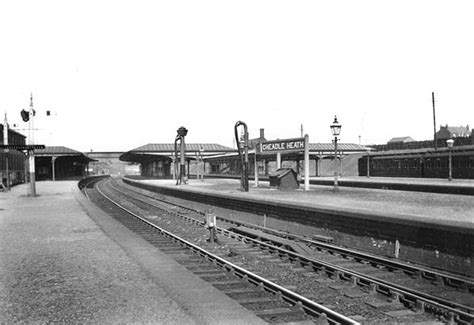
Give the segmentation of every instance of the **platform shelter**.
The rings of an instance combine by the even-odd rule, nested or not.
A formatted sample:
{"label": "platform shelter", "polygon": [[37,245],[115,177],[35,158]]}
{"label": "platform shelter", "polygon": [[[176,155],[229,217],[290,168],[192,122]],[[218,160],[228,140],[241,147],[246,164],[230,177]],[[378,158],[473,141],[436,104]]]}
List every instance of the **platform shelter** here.
{"label": "platform shelter", "polygon": [[[119,158],[122,161],[140,164],[140,175],[145,177],[168,178],[174,178],[177,173],[175,165],[175,144],[171,143],[158,143],[156,144],[148,144],[131,150],[121,155]],[[205,163],[205,157],[232,152],[236,152],[236,149],[217,144],[207,143],[186,143],[185,148],[185,153],[187,166],[186,170],[188,178],[192,174],[196,174],[200,172],[205,173],[209,168]]]}
{"label": "platform shelter", "polygon": [[81,152],[62,146],[46,146],[45,149],[40,149],[35,151],[35,160],[36,180],[64,180],[79,179],[87,175],[88,165],[91,162],[96,161],[88,157]]}
{"label": "platform shelter", "polygon": [[[301,178],[303,170],[304,152],[288,152],[282,151],[279,155],[275,152],[263,152],[253,149],[249,149],[249,162],[256,167],[248,169],[251,176],[255,175],[256,170],[260,176],[267,176],[272,172],[279,168],[292,168]],[[334,175],[334,144],[330,143],[309,143],[309,177],[328,176]],[[354,176],[358,175],[357,163],[359,158],[366,153],[367,147],[361,145],[348,143],[339,143],[337,155],[340,176]],[[234,153],[206,157],[205,160],[209,167],[210,174],[218,174],[239,175],[241,172],[239,157],[234,149]]]}

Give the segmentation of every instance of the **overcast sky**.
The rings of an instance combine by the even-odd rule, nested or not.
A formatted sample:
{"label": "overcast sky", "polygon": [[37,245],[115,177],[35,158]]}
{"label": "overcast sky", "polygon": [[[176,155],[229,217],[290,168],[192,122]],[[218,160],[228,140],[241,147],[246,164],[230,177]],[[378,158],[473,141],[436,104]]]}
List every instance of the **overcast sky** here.
{"label": "overcast sky", "polygon": [[[381,144],[394,137],[410,136],[416,140],[433,139],[433,118],[431,91],[436,95],[436,125],[474,126],[474,1],[381,1],[257,1],[156,1],[84,1],[42,1],[2,0],[0,4],[0,113],[7,112],[9,121],[24,129],[28,124],[21,122],[20,110],[29,108],[29,97],[32,92],[37,113],[35,142],[47,145],[60,145],[82,151],[126,151],[148,143],[173,143],[179,126],[185,126],[189,131],[186,141],[212,143],[233,146],[234,124],[241,119],[248,125],[251,138],[258,137],[259,129],[264,127],[267,140],[300,137],[302,125],[311,142],[331,142],[330,126],[336,113],[342,126],[341,141],[346,143]],[[46,118],[46,110],[53,114]]]}

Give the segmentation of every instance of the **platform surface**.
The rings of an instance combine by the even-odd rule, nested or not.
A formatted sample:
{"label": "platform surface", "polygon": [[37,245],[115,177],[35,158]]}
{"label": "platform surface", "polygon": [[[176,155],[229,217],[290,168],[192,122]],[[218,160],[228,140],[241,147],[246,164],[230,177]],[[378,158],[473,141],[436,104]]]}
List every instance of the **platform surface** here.
{"label": "platform surface", "polygon": [[258,324],[263,322],[238,304],[187,270],[165,254],[160,252],[92,204],[77,190],[77,182],[36,182],[37,197],[26,197],[26,185],[13,187],[12,191],[0,193],[0,324],[23,323],[89,323],[106,324],[129,323],[168,324]]}
{"label": "platform surface", "polygon": [[[250,198],[265,201],[296,204],[302,206],[367,213],[394,218],[407,219],[436,224],[470,228],[474,230],[474,201],[473,196],[389,190],[372,189],[349,187],[340,187],[336,193],[332,187],[321,185],[310,185],[310,191],[304,191],[302,184],[298,190],[284,191],[269,186],[268,182],[260,181],[258,188],[253,181],[249,181],[249,192],[241,192],[240,187],[240,181],[235,179],[206,179],[202,180],[190,179],[186,185],[176,185],[176,180],[168,180],[144,179],[138,181],[154,185],[208,193],[219,193],[241,198]],[[474,186],[474,181],[461,181],[466,186]],[[442,182],[444,180],[427,180],[431,183]],[[400,179],[391,179],[400,182],[405,181]],[[424,180],[410,180],[414,182],[421,182]],[[378,180],[383,182],[383,178]]]}
{"label": "platform surface", "polygon": [[[344,181],[352,181],[364,183],[387,183],[402,184],[425,185],[448,186],[456,186],[469,187],[474,188],[474,179],[454,179],[450,182],[448,179],[436,178],[427,178],[405,177],[376,177],[354,176],[347,176],[343,177],[340,177],[339,180]],[[310,177],[310,180],[333,180],[333,177]]]}

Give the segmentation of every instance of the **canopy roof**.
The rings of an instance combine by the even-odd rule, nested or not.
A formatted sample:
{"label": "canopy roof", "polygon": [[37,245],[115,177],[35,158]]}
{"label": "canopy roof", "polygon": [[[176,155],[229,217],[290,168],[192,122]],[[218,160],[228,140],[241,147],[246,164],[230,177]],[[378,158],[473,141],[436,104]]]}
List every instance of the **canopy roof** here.
{"label": "canopy roof", "polygon": [[[200,152],[201,148],[205,153],[213,152],[214,153],[233,152],[237,150],[232,148],[217,144],[199,143],[186,143],[186,152]],[[151,144],[152,143],[133,149],[128,152],[133,152],[135,153],[140,152],[144,153],[144,152],[167,153],[174,153],[175,148],[174,143],[165,143]]]}
{"label": "canopy roof", "polygon": [[[157,144],[147,144],[129,151],[121,155],[119,158],[122,161],[134,162],[159,161],[171,162],[174,155],[175,149],[175,143],[159,143]],[[185,144],[187,156],[187,160],[192,160],[197,153],[202,153],[202,155],[218,154],[232,152],[236,152],[236,149],[217,144],[201,143],[187,143]],[[179,149],[179,142],[178,147]]]}
{"label": "canopy roof", "polygon": [[88,162],[97,161],[93,159],[86,156],[81,152],[62,146],[47,146],[43,149],[39,149],[35,150],[35,156],[38,157],[66,157],[64,156],[71,157],[77,157],[77,159],[81,161]]}

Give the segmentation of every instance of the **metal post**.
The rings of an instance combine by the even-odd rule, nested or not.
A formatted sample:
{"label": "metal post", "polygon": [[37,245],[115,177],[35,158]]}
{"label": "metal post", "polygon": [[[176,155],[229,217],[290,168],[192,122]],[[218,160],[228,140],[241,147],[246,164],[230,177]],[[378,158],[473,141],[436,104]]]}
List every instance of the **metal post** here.
{"label": "metal post", "polygon": [[181,183],[185,183],[185,178],[186,174],[185,167],[185,142],[184,137],[181,138],[180,155],[180,181]]}
{"label": "metal post", "polygon": [[254,157],[254,186],[257,187],[259,186],[259,169],[257,157],[257,150],[255,150]]}
{"label": "metal post", "polygon": [[371,177],[370,176],[370,149],[367,149],[367,178]]}
{"label": "metal post", "polygon": [[178,183],[178,177],[179,179],[178,172],[179,169],[178,164],[178,156],[177,141],[180,140],[179,134],[178,136],[176,136],[174,144],[174,148],[173,165],[173,179],[176,179],[177,181],[176,186]]}
{"label": "metal post", "polygon": [[245,127],[244,138],[244,151],[245,163],[244,174],[245,184],[244,182],[245,191],[248,192],[249,190],[249,167],[248,152],[249,146],[248,139],[248,133],[246,128]]}
{"label": "metal post", "polygon": [[[187,184],[186,172],[185,167],[185,160],[186,162],[185,153],[186,149],[185,142],[185,137],[187,134],[188,130],[184,127],[180,127],[177,131],[181,144],[180,149],[180,161],[179,180],[179,184]],[[175,144],[176,146],[176,141]]]}
{"label": "metal post", "polygon": [[335,136],[335,146],[334,163],[335,161],[334,170],[334,191],[337,191],[338,189],[338,176],[337,159],[337,136]]}
{"label": "metal post", "polygon": [[[329,126],[334,137],[335,150],[334,153],[334,191],[338,191],[338,183],[337,154],[337,144],[338,138],[337,138],[339,135],[341,130],[341,126],[337,120],[337,116],[335,116],[333,124]],[[342,174],[342,160],[341,162],[341,176]]]}
{"label": "metal post", "polygon": [[309,144],[309,136],[306,134],[304,137],[304,184],[304,189],[305,191],[309,191]]}
{"label": "metal post", "polygon": [[197,169],[198,177],[202,182],[203,180],[205,171],[204,160],[203,156],[204,148],[202,147],[201,146],[198,154],[197,152],[198,158],[197,157],[198,164]]}
{"label": "metal post", "polygon": [[[243,121],[239,121],[235,124],[234,129],[235,139],[238,146],[237,147],[241,163],[242,172],[241,181],[241,190],[247,192],[249,191],[248,174],[249,165],[248,162],[248,135],[247,126]],[[238,136],[238,132],[237,128],[241,125],[245,126],[244,127],[244,134],[243,138],[244,142],[244,155],[241,149],[240,140]]]}
{"label": "metal post", "polygon": [[433,91],[432,94],[432,100],[433,112],[433,116],[434,134],[434,149],[437,150],[437,140],[436,127],[436,123],[435,106],[435,96]]}
{"label": "metal post", "polygon": [[449,174],[448,181],[452,181],[452,152],[450,147],[449,149]]}

